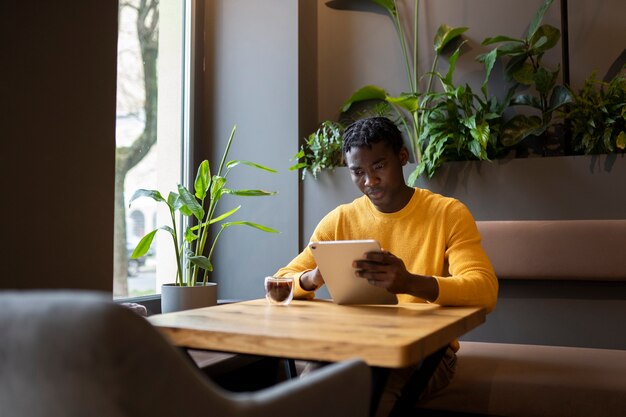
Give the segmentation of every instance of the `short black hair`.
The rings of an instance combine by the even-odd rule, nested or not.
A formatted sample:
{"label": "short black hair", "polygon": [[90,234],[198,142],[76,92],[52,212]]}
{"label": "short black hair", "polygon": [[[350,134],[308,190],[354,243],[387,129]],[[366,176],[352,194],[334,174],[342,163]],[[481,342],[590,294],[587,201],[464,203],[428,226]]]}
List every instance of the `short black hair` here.
{"label": "short black hair", "polygon": [[352,147],[365,147],[372,148],[372,144],[382,142],[391,147],[397,155],[404,145],[402,134],[394,122],[385,117],[371,117],[358,120],[352,123],[345,128],[343,135],[342,151],[344,155],[349,152]]}

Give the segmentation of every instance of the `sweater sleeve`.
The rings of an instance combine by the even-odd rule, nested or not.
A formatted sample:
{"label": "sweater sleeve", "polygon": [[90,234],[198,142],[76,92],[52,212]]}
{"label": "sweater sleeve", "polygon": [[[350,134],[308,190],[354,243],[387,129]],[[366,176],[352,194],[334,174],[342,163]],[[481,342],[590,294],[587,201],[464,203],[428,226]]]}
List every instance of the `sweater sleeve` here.
{"label": "sweater sleeve", "polygon": [[489,312],[495,308],[498,291],[498,282],[490,261],[482,248],[480,236],[475,222],[470,212],[462,203],[456,201],[451,207],[446,220],[446,249],[445,258],[447,262],[450,276],[442,277],[436,277],[439,287],[439,295],[435,303],[442,305],[482,306]]}
{"label": "sweater sleeve", "polygon": [[[300,278],[303,274],[316,268],[317,266],[311,250],[308,246],[299,254],[286,266],[278,270],[274,275],[281,277],[292,277],[294,280],[294,298],[299,299],[313,299],[315,295],[315,291],[307,291],[300,286]],[[323,218],[317,226],[310,239],[310,242],[321,241],[335,240],[334,232],[337,215],[337,210],[333,210]]]}
{"label": "sweater sleeve", "polygon": [[314,269],[316,265],[312,255],[310,249],[307,247],[286,266],[278,270],[274,275],[280,277],[292,277],[294,280],[294,298],[299,299],[314,299],[315,291],[305,291],[300,285],[300,278],[304,273]]}

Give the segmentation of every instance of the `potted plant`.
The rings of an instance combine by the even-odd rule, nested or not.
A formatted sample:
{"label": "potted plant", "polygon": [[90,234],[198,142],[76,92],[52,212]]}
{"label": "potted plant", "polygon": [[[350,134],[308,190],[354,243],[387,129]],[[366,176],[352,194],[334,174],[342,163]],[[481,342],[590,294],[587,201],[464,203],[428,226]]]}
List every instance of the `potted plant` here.
{"label": "potted plant", "polygon": [[[224,221],[240,209],[240,205],[220,215],[216,215],[216,209],[221,197],[227,194],[248,197],[273,195],[277,192],[252,189],[235,190],[226,187],[227,177],[231,169],[239,165],[244,165],[270,172],[277,172],[272,169],[249,161],[237,160],[226,161],[235,132],[236,126],[232,130],[218,169],[216,174],[212,175],[209,162],[205,160],[199,165],[193,186],[194,192],[178,183],[178,193],[170,192],[166,200],[158,190],[138,189],[131,198],[131,204],[136,198],[147,197],[167,205],[171,218],[171,226],[163,225],[145,235],[139,242],[130,257],[136,259],[146,254],[151,246],[157,231],[162,230],[170,234],[172,238],[177,268],[175,282],[162,285],[162,312],[167,312],[216,304],[217,300],[216,284],[208,282],[208,273],[213,271],[211,259],[218,240],[224,230],[233,226],[246,226],[255,228],[265,232],[278,233],[274,229],[249,221]],[[186,218],[185,225],[182,229],[177,224],[177,214]],[[220,223],[220,228],[215,235],[210,237],[211,226]],[[205,251],[207,242],[212,237],[212,242],[207,255]]]}

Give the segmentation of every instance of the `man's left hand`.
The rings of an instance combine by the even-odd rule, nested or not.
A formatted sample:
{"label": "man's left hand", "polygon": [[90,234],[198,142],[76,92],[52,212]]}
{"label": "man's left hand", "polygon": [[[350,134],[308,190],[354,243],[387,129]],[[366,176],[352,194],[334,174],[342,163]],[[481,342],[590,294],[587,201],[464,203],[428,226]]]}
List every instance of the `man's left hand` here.
{"label": "man's left hand", "polygon": [[396,294],[406,292],[407,282],[410,279],[411,275],[407,270],[402,260],[389,252],[384,250],[365,253],[363,259],[353,261],[353,266],[356,270],[356,275],[362,278],[367,279],[370,284],[387,289],[390,292]]}
{"label": "man's left hand", "polygon": [[402,260],[389,252],[384,250],[379,252],[369,252],[364,255],[364,259],[356,260],[353,262],[353,266],[356,270],[356,275],[367,280],[369,284],[383,288],[392,293],[397,294],[409,294],[430,301],[435,301],[439,295],[439,288],[437,280],[431,276],[419,275],[410,273],[406,268]]}

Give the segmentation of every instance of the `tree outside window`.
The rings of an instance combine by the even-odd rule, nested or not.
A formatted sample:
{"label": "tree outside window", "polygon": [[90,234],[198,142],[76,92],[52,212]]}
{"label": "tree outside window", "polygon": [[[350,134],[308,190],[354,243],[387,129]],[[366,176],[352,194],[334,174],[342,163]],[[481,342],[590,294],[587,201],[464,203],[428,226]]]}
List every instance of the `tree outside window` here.
{"label": "tree outside window", "polygon": [[113,294],[115,298],[122,298],[153,294],[160,291],[160,284],[171,281],[176,269],[175,260],[166,256],[171,250],[171,242],[166,235],[156,234],[156,244],[146,257],[137,261],[129,260],[129,255],[139,240],[137,227],[140,213],[144,231],[169,222],[169,212],[149,199],[137,199],[129,209],[129,200],[137,189],[176,190],[177,184],[183,182],[183,173],[187,168],[187,158],[183,156],[187,141],[188,98],[184,94],[191,42],[191,28],[187,18],[193,20],[194,0],[119,0],[118,67],[116,149],[114,259]]}

